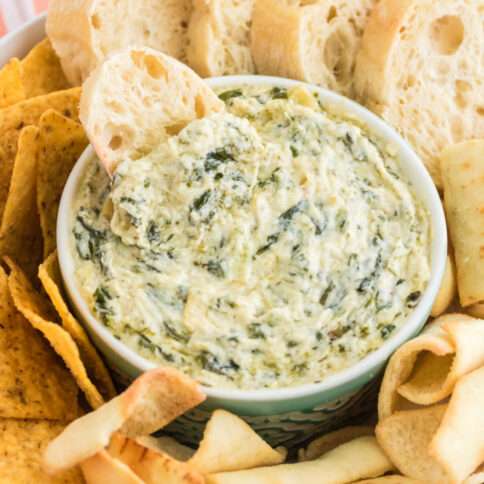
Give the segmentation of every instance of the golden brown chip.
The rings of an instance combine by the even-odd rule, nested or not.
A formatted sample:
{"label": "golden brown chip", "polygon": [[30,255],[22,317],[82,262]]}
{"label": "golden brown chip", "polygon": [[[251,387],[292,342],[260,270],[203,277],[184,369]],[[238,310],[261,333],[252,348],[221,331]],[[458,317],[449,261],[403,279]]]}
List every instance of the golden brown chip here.
{"label": "golden brown chip", "polygon": [[188,463],[203,474],[241,470],[270,465],[281,464],[285,459],[287,452],[283,449],[279,451],[272,448],[242,419],[224,410],[215,410],[206,426],[202,440],[197,451]]}
{"label": "golden brown chip", "polygon": [[387,455],[400,472],[405,475],[429,483],[444,483],[449,482],[449,476],[441,465],[429,454],[429,445],[440,425],[447,407],[446,405],[436,405],[415,410],[397,412],[379,423],[376,428],[376,435],[379,443]]}
{"label": "golden brown chip", "polygon": [[165,483],[178,484],[204,484],[204,477],[198,472],[188,463],[181,462],[162,452],[145,447],[119,433],[113,435],[107,450],[112,457],[128,466],[140,479],[147,484]]}
{"label": "golden brown chip", "polygon": [[44,339],[16,309],[9,292],[7,275],[0,266],[0,417],[7,418],[30,419],[72,420],[78,416],[77,396],[78,392],[77,386],[59,358]]}
{"label": "golden brown chip", "polygon": [[49,484],[59,484],[84,483],[80,470],[75,468],[53,477],[46,474],[42,468],[42,453],[47,444],[61,432],[65,425],[59,422],[40,420],[24,420],[0,419],[0,482],[12,484],[42,483]]}
{"label": "golden brown chip", "polygon": [[81,463],[81,467],[86,484],[102,484],[106,483],[127,484],[146,484],[125,464],[114,458],[107,451],[103,450]]}
{"label": "golden brown chip", "polygon": [[452,478],[452,482],[461,482],[477,469],[480,464],[484,463],[484,366],[463,377],[457,383],[441,424],[430,445],[430,454],[436,459]]}
{"label": "golden brown chip", "polygon": [[40,227],[40,222],[36,204],[36,159],[38,143],[38,128],[34,126],[29,126],[22,129],[19,140],[11,181],[0,230],[0,256],[8,255],[14,258],[28,275],[30,280],[34,280],[38,266],[42,260],[42,237]]}
{"label": "golden brown chip", "polygon": [[78,347],[81,358],[85,365],[88,373],[94,382],[96,386],[107,401],[112,398],[117,394],[110,375],[104,364],[83,328],[70,312],[61,291],[62,283],[57,257],[57,252],[53,252],[39,268],[39,277],[45,290],[48,295],[61,319],[64,329],[71,335]]}
{"label": "golden brown chip", "polygon": [[26,98],[24,86],[22,80],[22,70],[20,61],[16,58],[12,58],[0,71],[0,109],[14,104]]}
{"label": "golden brown chip", "polygon": [[46,38],[35,46],[21,62],[23,73],[22,77],[26,95],[29,98],[37,96],[41,96],[53,92],[68,89],[70,86],[64,75],[59,59],[52,47],[50,41]]}
{"label": "golden brown chip", "polygon": [[208,475],[206,479],[207,484],[273,484],[277,483],[290,484],[338,484],[355,482],[361,479],[377,477],[395,469],[379,446],[374,437],[361,437],[338,447],[316,460],[291,464],[284,464],[241,471],[220,473]]}
{"label": "golden brown chip", "polygon": [[480,303],[482,304],[475,304],[466,308],[466,310],[470,315],[475,317],[477,318],[484,319],[484,303]]}
{"label": "golden brown chip", "polygon": [[68,89],[70,90],[61,91],[25,100],[14,105],[0,110],[0,221],[2,217],[9,189],[14,162],[17,149],[18,139],[22,128],[28,125],[37,125],[43,113],[50,109],[54,109],[67,117],[78,120],[78,107],[80,96],[80,88]]}
{"label": "golden brown chip", "polygon": [[88,144],[84,131],[81,125],[53,110],[49,110],[41,116],[39,125],[40,129],[40,146],[38,158],[37,183],[37,204],[40,215],[41,224],[44,241],[44,258],[51,254],[56,248],[56,228],[57,214],[61,195],[68,177],[74,165]]}
{"label": "golden brown chip", "polygon": [[374,435],[374,431],[373,427],[367,426],[349,426],[324,435],[312,441],[306,449],[299,449],[298,456],[300,462],[313,460],[319,457],[337,447],[358,437]]}
{"label": "golden brown chip", "polygon": [[93,408],[97,408],[104,403],[104,399],[88,377],[85,367],[80,357],[78,348],[70,335],[58,324],[51,322],[56,320],[56,313],[47,300],[37,293],[19,267],[11,259],[5,258],[11,270],[8,283],[12,297],[17,308],[31,324],[43,334],[57,353],[62,358],[74,377],[80,388],[84,393],[88,402]]}

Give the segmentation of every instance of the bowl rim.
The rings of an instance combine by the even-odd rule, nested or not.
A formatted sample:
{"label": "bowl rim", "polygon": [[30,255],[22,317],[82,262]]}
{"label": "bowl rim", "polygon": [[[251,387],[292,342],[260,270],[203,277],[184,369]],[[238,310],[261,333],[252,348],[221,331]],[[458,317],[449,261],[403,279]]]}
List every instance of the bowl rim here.
{"label": "bowl rim", "polygon": [[[212,87],[217,88],[225,87],[229,88],[241,85],[268,85],[282,87],[304,85],[312,91],[318,92],[321,99],[330,112],[335,109],[349,118],[356,118],[364,123],[370,133],[383,140],[387,140],[399,150],[399,161],[404,168],[407,164],[422,188],[420,192],[414,187],[417,197],[423,202],[430,214],[430,223],[432,234],[430,255],[431,259],[431,274],[429,282],[419,303],[399,329],[377,349],[353,365],[327,377],[318,383],[309,383],[293,387],[247,390],[201,386],[207,397],[233,402],[275,402],[307,397],[348,387],[352,383],[384,364],[394,351],[419,331],[424,326],[443,279],[447,255],[447,229],[442,205],[437,189],[423,164],[407,142],[392,128],[381,119],[362,106],[351,100],[326,89],[301,82],[277,77],[249,75],[210,78],[205,81]],[[61,198],[57,222],[57,240],[59,264],[64,284],[70,300],[82,318],[84,323],[119,357],[141,372],[155,368],[159,365],[144,358],[119,340],[93,315],[78,288],[74,274],[74,262],[71,253],[69,239],[70,217],[74,195],[88,163],[95,155],[93,148],[89,145],[76,163],[68,179]]]}

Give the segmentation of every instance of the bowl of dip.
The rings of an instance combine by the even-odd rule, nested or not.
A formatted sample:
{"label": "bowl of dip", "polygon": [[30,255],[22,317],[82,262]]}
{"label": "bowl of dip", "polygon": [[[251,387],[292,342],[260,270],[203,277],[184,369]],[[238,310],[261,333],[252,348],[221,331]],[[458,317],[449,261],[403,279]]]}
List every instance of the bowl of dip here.
{"label": "bowl of dip", "polygon": [[208,397],[206,403],[171,427],[184,441],[196,440],[211,408],[224,408],[239,414],[274,445],[298,443],[314,433],[335,428],[364,411],[378,375],[391,353],[421,330],[428,317],[443,276],[447,251],[446,225],[439,196],[421,161],[392,128],[361,106],[330,91],[289,80],[259,76],[234,76],[206,80],[228,107],[225,112],[194,121],[142,159],[121,163],[111,181],[99,165],[92,147],[87,148],[70,175],[60,204],[57,239],[61,272],[73,308],[120,382],[127,383],[144,371],[160,365],[174,366],[199,381]]}

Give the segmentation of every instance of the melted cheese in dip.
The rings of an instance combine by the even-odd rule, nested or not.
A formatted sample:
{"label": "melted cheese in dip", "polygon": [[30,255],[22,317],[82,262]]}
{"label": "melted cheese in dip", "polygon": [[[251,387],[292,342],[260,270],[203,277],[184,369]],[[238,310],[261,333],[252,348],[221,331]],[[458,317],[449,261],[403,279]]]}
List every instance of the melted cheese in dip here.
{"label": "melted cheese in dip", "polygon": [[78,282],[95,315],[121,340],[147,359],[176,367],[208,386],[248,389],[284,387],[320,381],[328,375],[352,365],[377,348],[402,325],[419,300],[429,280],[429,216],[421,206],[391,153],[352,122],[330,116],[320,105],[319,99],[301,88],[291,90],[241,87],[219,94],[227,106],[227,112],[196,120],[142,159],[121,163],[112,183],[94,162],[87,172],[77,199],[72,231]]}

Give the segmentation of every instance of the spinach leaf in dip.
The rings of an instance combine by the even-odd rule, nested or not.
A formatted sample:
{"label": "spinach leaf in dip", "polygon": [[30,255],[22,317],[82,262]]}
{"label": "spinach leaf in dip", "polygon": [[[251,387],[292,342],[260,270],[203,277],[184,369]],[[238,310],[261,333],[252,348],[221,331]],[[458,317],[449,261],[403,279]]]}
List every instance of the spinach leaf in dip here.
{"label": "spinach leaf in dip", "polygon": [[353,122],[332,116],[321,107],[318,98],[299,87],[291,90],[237,86],[219,94],[226,101],[227,111],[196,120],[141,159],[120,164],[111,183],[94,161],[85,174],[73,217],[72,243],[76,258],[78,282],[95,315],[121,340],[147,359],[179,368],[205,385],[246,389],[286,387],[318,381],[361,360],[399,329],[418,302],[429,280],[430,220],[390,151]]}

